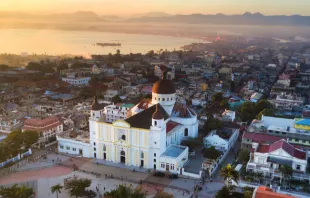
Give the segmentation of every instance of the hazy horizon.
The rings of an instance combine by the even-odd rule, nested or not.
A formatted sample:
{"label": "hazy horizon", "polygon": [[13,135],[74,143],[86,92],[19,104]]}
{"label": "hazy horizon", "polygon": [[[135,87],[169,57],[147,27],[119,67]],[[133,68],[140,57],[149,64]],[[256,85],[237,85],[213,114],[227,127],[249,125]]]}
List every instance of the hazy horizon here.
{"label": "hazy horizon", "polygon": [[9,1],[0,1],[0,11],[12,11],[32,13],[70,13],[80,11],[92,11],[100,15],[113,15],[125,17],[129,17],[133,15],[151,12],[164,12],[170,14],[192,14],[196,13],[207,14],[215,14],[220,13],[229,15],[236,14],[242,14],[246,12],[254,13],[259,12],[265,15],[299,15],[310,16],[310,0],[298,0],[294,1],[288,0],[273,0],[271,3],[270,0],[221,0],[220,2],[216,2],[209,0],[186,0],[182,1],[176,0],[150,0],[146,1],[142,0],[133,0],[129,1],[117,0],[55,0],[51,1],[31,0],[11,0]]}

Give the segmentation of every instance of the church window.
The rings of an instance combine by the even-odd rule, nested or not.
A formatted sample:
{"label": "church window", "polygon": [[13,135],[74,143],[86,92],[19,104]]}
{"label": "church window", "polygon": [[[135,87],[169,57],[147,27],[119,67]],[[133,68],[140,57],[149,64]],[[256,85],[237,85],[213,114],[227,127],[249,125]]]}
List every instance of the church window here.
{"label": "church window", "polygon": [[93,118],[95,115],[95,113],[93,113]]}
{"label": "church window", "polygon": [[156,153],[154,153],[154,157],[156,157]]}
{"label": "church window", "polygon": [[141,153],[141,157],[143,160],[144,156],[144,153],[142,151]]}
{"label": "church window", "polygon": [[170,169],[173,170],[174,170],[174,164],[171,164],[171,165]]}
{"label": "church window", "polygon": [[162,101],[165,101],[165,98],[163,98]]}
{"label": "church window", "polygon": [[169,98],[167,98],[167,101],[169,101]]}
{"label": "church window", "polygon": [[106,145],[103,146],[103,151],[106,151]]}
{"label": "church window", "polygon": [[94,143],[93,143],[95,147],[96,145],[95,141]]}
{"label": "church window", "polygon": [[157,121],[154,121],[155,126],[157,126]]}
{"label": "church window", "polygon": [[158,98],[158,101],[160,101],[160,98]]}
{"label": "church window", "polygon": [[123,134],[121,138],[123,139],[121,140],[126,140],[126,136],[124,135]]}
{"label": "church window", "polygon": [[161,168],[165,168],[165,163],[161,163]]}
{"label": "church window", "polygon": [[188,137],[188,128],[185,128],[184,132],[184,136],[187,137]]}
{"label": "church window", "polygon": [[154,159],[154,162],[156,162],[156,159]]}

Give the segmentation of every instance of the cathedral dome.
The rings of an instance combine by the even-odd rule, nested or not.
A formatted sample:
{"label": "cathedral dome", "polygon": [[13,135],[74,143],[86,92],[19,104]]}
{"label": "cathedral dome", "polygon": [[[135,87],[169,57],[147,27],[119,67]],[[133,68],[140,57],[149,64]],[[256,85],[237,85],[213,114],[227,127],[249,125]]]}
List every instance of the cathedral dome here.
{"label": "cathedral dome", "polygon": [[174,94],[176,92],[174,84],[171,80],[163,79],[158,81],[153,85],[152,89],[152,93],[161,94]]}

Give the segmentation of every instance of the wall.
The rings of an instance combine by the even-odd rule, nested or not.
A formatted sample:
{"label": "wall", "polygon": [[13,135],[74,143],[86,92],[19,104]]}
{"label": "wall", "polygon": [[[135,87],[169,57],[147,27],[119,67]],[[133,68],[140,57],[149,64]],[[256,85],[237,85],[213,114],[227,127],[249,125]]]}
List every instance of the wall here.
{"label": "wall", "polygon": [[[90,150],[90,145],[86,143],[73,140],[69,139],[57,138],[58,142],[58,150],[60,153],[64,153],[74,155],[81,155],[79,154],[79,150],[80,148],[83,152],[83,157],[91,158],[92,156]],[[63,148],[60,147],[63,146]],[[69,147],[69,149],[66,148]],[[75,148],[75,150],[72,149]]]}
{"label": "wall", "polygon": [[15,162],[20,160],[24,157],[27,156],[32,155],[32,151],[30,148],[27,152],[20,154],[19,154],[16,156],[4,162],[0,163],[0,168],[1,168],[10,163]]}
{"label": "wall", "polygon": [[188,172],[185,171],[183,167],[182,169],[183,170],[179,172],[183,173],[181,175],[194,178],[200,179],[202,174],[202,171],[199,171],[199,174],[196,174]]}

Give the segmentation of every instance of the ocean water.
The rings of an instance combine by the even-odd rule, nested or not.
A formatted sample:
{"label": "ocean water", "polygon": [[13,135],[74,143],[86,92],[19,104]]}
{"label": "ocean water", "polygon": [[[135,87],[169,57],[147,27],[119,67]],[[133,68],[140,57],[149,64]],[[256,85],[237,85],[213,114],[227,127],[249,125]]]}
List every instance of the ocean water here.
{"label": "ocean water", "polygon": [[[122,54],[135,53],[145,53],[151,50],[158,51],[161,49],[174,50],[174,49],[179,50],[181,46],[190,44],[196,42],[201,42],[200,40],[192,38],[175,37],[154,35],[138,34],[132,34],[86,31],[73,31],[51,30],[23,29],[0,29],[0,53],[10,53],[19,54],[25,52],[29,54],[47,54],[51,55],[70,54],[80,55],[101,54],[115,53],[118,48]],[[95,43],[120,43],[123,45],[119,47],[103,47],[95,45]]]}

